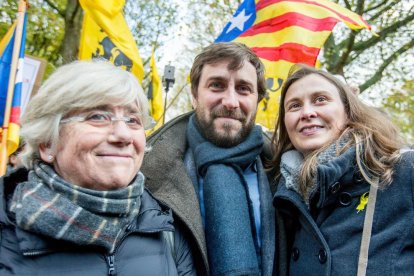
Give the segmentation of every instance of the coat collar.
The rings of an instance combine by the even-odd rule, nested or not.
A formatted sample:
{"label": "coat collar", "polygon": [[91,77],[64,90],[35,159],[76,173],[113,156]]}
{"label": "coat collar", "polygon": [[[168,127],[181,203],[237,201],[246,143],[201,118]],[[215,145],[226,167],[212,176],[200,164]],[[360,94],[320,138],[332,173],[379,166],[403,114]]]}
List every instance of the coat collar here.
{"label": "coat collar", "polygon": [[9,225],[13,224],[12,219],[8,216],[7,209],[7,202],[11,199],[14,190],[18,183],[22,182],[27,181],[28,177],[28,171],[24,168],[20,168],[15,170],[10,171],[4,176],[0,178],[0,223],[4,224]]}
{"label": "coat collar", "polygon": [[[311,196],[310,203],[310,207],[322,208],[337,202],[341,192],[345,191],[353,195],[367,191],[367,184],[362,179],[356,163],[355,152],[355,147],[352,147],[339,156],[334,158],[327,163],[318,165],[317,172],[317,188]],[[282,180],[275,195],[275,199],[288,199],[298,205],[305,204],[301,196],[293,189],[286,187],[284,179]]]}

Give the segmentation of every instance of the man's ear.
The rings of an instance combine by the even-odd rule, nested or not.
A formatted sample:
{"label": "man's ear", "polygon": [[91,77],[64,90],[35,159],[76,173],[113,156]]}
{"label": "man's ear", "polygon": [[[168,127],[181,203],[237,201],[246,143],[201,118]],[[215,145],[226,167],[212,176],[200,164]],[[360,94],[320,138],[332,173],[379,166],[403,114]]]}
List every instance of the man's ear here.
{"label": "man's ear", "polygon": [[198,104],[198,102],[196,98],[192,92],[191,97],[191,101],[193,109],[196,109]]}
{"label": "man's ear", "polygon": [[39,150],[40,156],[43,161],[47,163],[53,163],[54,157],[52,153],[52,151],[50,145],[41,144],[40,146],[39,144]]}

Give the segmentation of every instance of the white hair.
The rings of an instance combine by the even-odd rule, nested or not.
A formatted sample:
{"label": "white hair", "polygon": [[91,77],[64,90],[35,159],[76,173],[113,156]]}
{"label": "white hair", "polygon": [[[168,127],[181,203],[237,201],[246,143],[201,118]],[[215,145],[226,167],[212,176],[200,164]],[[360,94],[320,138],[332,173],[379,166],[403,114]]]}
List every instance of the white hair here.
{"label": "white hair", "polygon": [[30,101],[27,106],[21,121],[21,135],[26,143],[26,147],[21,156],[24,165],[28,168],[32,168],[34,160],[40,159],[39,148],[40,145],[46,145],[53,150],[56,149],[59,137],[59,128],[60,120],[66,115],[71,112],[111,104],[124,105],[135,104],[138,106],[142,119],[146,125],[151,121],[148,110],[148,101],[138,81],[134,75],[103,60],[94,60],[90,61],[76,61],[60,67],[49,77],[41,87],[38,92]]}

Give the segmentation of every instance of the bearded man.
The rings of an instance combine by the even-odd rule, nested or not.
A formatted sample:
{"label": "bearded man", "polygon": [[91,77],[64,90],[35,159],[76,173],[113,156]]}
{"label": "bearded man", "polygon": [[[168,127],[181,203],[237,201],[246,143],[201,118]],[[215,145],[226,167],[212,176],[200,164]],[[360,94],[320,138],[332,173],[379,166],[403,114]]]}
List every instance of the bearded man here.
{"label": "bearded man", "polygon": [[142,171],[147,178],[147,186],[155,197],[172,208],[175,220],[190,240],[199,275],[272,275],[275,250],[275,214],[272,205],[272,193],[274,189],[271,179],[266,175],[263,164],[266,153],[264,149],[270,140],[255,123],[255,118],[259,101],[265,96],[266,91],[263,65],[254,52],[244,45],[239,43],[230,42],[213,44],[205,48],[195,59],[190,73],[193,111],[173,119],[152,135],[147,142],[153,149],[146,155]]}

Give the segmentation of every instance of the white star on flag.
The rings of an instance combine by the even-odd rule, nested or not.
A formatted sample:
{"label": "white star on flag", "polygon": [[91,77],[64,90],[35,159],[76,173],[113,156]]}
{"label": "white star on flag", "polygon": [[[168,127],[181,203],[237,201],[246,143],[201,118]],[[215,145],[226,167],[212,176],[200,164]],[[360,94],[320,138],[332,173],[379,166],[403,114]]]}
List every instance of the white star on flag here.
{"label": "white star on flag", "polygon": [[245,14],[245,9],[243,9],[238,15],[234,17],[230,20],[231,24],[227,30],[226,33],[228,33],[235,28],[237,28],[241,31],[243,31],[245,22],[252,16],[252,14],[248,15]]}

